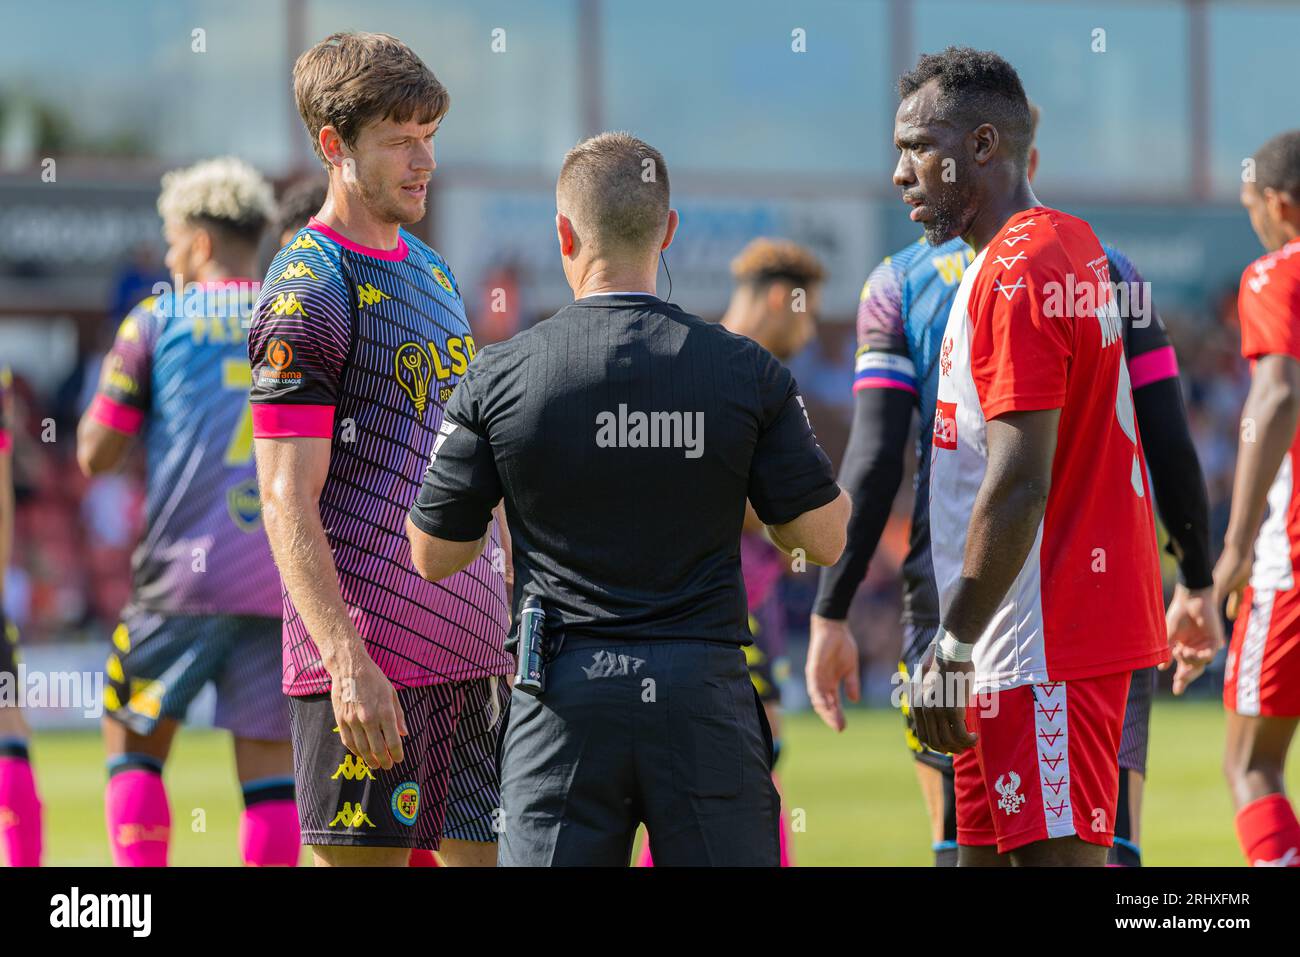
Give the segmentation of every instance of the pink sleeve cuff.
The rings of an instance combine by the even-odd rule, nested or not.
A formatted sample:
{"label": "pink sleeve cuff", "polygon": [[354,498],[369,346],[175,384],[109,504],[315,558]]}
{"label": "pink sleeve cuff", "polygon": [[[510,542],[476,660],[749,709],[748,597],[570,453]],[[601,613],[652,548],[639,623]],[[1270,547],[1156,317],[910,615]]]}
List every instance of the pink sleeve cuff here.
{"label": "pink sleeve cuff", "polygon": [[310,437],[333,438],[334,405],[298,405],[253,403],[252,408],[254,438]]}
{"label": "pink sleeve cuff", "polygon": [[12,447],[12,441],[10,433],[7,429],[0,428],[0,452],[8,452]]}
{"label": "pink sleeve cuff", "polygon": [[859,379],[854,382],[852,390],[854,393],[869,388],[878,388],[895,389],[907,392],[914,395],[918,394],[916,387],[912,384],[894,379],[879,377],[869,377]]}
{"label": "pink sleeve cuff", "polygon": [[1178,367],[1173,346],[1167,346],[1134,357],[1128,361],[1131,388],[1135,390],[1157,381],[1178,376]]}
{"label": "pink sleeve cuff", "polygon": [[130,435],[138,434],[145,416],[143,411],[112,399],[102,394],[97,394],[92,401],[90,412],[92,419],[112,429]]}

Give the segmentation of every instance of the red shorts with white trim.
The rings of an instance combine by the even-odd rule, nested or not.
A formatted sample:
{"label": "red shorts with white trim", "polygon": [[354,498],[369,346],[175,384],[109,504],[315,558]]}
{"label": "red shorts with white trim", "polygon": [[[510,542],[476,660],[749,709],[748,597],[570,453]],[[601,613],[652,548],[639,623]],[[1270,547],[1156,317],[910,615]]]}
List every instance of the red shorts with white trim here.
{"label": "red shorts with white trim", "polygon": [[958,845],[995,846],[1000,854],[1046,839],[1070,836],[1108,847],[1112,845],[1118,793],[1118,753],[1131,671],[1091,678],[1023,686],[986,694],[968,710],[967,728],[979,736],[976,746],[956,756],[954,766]]}
{"label": "red shorts with white trim", "polygon": [[1224,681],[1224,704],[1226,709],[1245,716],[1300,717],[1300,589],[1281,590],[1248,588],[1244,590],[1227,657]]}

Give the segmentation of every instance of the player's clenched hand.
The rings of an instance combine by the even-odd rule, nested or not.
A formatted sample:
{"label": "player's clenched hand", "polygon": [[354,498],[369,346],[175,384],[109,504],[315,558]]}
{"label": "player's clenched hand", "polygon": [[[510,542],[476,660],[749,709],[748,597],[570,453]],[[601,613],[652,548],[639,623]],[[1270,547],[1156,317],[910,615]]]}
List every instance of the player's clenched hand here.
{"label": "player's clenched hand", "polygon": [[840,686],[842,681],[848,699],[856,703],[860,699],[859,656],[857,647],[845,621],[829,619],[813,614],[810,623],[810,639],[805,672],[808,693],[816,712],[828,726],[837,731],[842,731],[846,724],[840,700]]}
{"label": "player's clenched hand", "polygon": [[[1174,695],[1180,695],[1201,674],[1224,644],[1222,623],[1212,587],[1191,591],[1181,584],[1176,587],[1166,617],[1168,640],[1176,669],[1173,684]],[[1170,663],[1160,665],[1160,670],[1166,670]]]}
{"label": "player's clenched hand", "polygon": [[373,769],[389,769],[403,761],[403,748],[401,738],[407,734],[405,719],[396,691],[390,681],[363,649],[337,666],[332,676],[331,699],[343,745]]}
{"label": "player's clenched hand", "polygon": [[1240,549],[1226,543],[1213,571],[1214,593],[1221,600],[1227,600],[1226,614],[1229,619],[1236,619],[1240,594],[1247,584],[1252,570],[1253,555],[1250,549]]}
{"label": "player's clenched hand", "polygon": [[919,681],[909,682],[909,708],[914,719],[916,734],[921,743],[938,752],[957,754],[975,745],[977,738],[966,729],[965,719],[975,669],[972,662],[954,662],[938,657],[935,652],[937,647],[933,644],[919,667],[922,677]]}

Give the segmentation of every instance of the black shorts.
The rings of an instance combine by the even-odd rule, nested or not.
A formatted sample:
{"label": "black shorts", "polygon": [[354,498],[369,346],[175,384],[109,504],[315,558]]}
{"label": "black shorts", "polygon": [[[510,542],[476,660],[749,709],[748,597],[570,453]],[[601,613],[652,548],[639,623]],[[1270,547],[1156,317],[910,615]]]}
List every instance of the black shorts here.
{"label": "black shorts", "polygon": [[112,637],[112,646],[106,665],[105,712],[137,734],[148,737],[162,719],[184,720],[193,700],[208,682],[215,683],[217,702],[214,725],[244,739],[285,742],[289,737],[287,700],[282,692],[281,619],[257,616],[211,615],[168,615],[128,607]]}
{"label": "black shorts", "polygon": [[10,674],[16,677],[17,673],[18,653],[17,654],[18,634],[17,627],[2,614],[0,614],[0,674]]}
{"label": "black shorts", "polygon": [[1118,754],[1118,763],[1121,769],[1133,770],[1145,775],[1148,754],[1150,715],[1156,678],[1156,669],[1152,667],[1134,671],[1130,683]]}
{"label": "black shorts", "polygon": [[510,695],[506,679],[494,677],[396,690],[409,733],[403,742],[404,761],[389,770],[372,770],[343,747],[329,693],[290,698],[295,783],[303,844],[438,849],[443,838],[494,843],[499,825],[500,803],[497,745]]}

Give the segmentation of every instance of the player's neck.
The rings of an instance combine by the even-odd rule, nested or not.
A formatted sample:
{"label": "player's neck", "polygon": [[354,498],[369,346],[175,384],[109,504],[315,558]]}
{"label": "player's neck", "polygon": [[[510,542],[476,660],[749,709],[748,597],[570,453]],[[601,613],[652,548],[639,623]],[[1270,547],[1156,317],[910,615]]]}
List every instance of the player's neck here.
{"label": "player's neck", "polygon": [[237,263],[218,263],[212,260],[197,269],[195,279],[201,284],[214,284],[243,279],[257,275],[256,263],[251,259],[245,262]]}
{"label": "player's neck", "polygon": [[341,195],[336,198],[335,190],[331,189],[324,206],[314,218],[358,246],[373,249],[388,251],[398,248],[400,224],[378,220],[361,202],[349,198],[345,192],[338,191]]}
{"label": "player's neck", "polygon": [[754,340],[761,346],[771,351],[767,338],[764,334],[766,325],[762,317],[751,312],[733,302],[724,314],[720,322],[727,330]]}
{"label": "player's neck", "polygon": [[977,213],[969,229],[963,237],[977,255],[998,234],[1009,219],[1021,211],[1040,205],[1027,180],[1022,178],[1013,189],[983,204]]}

